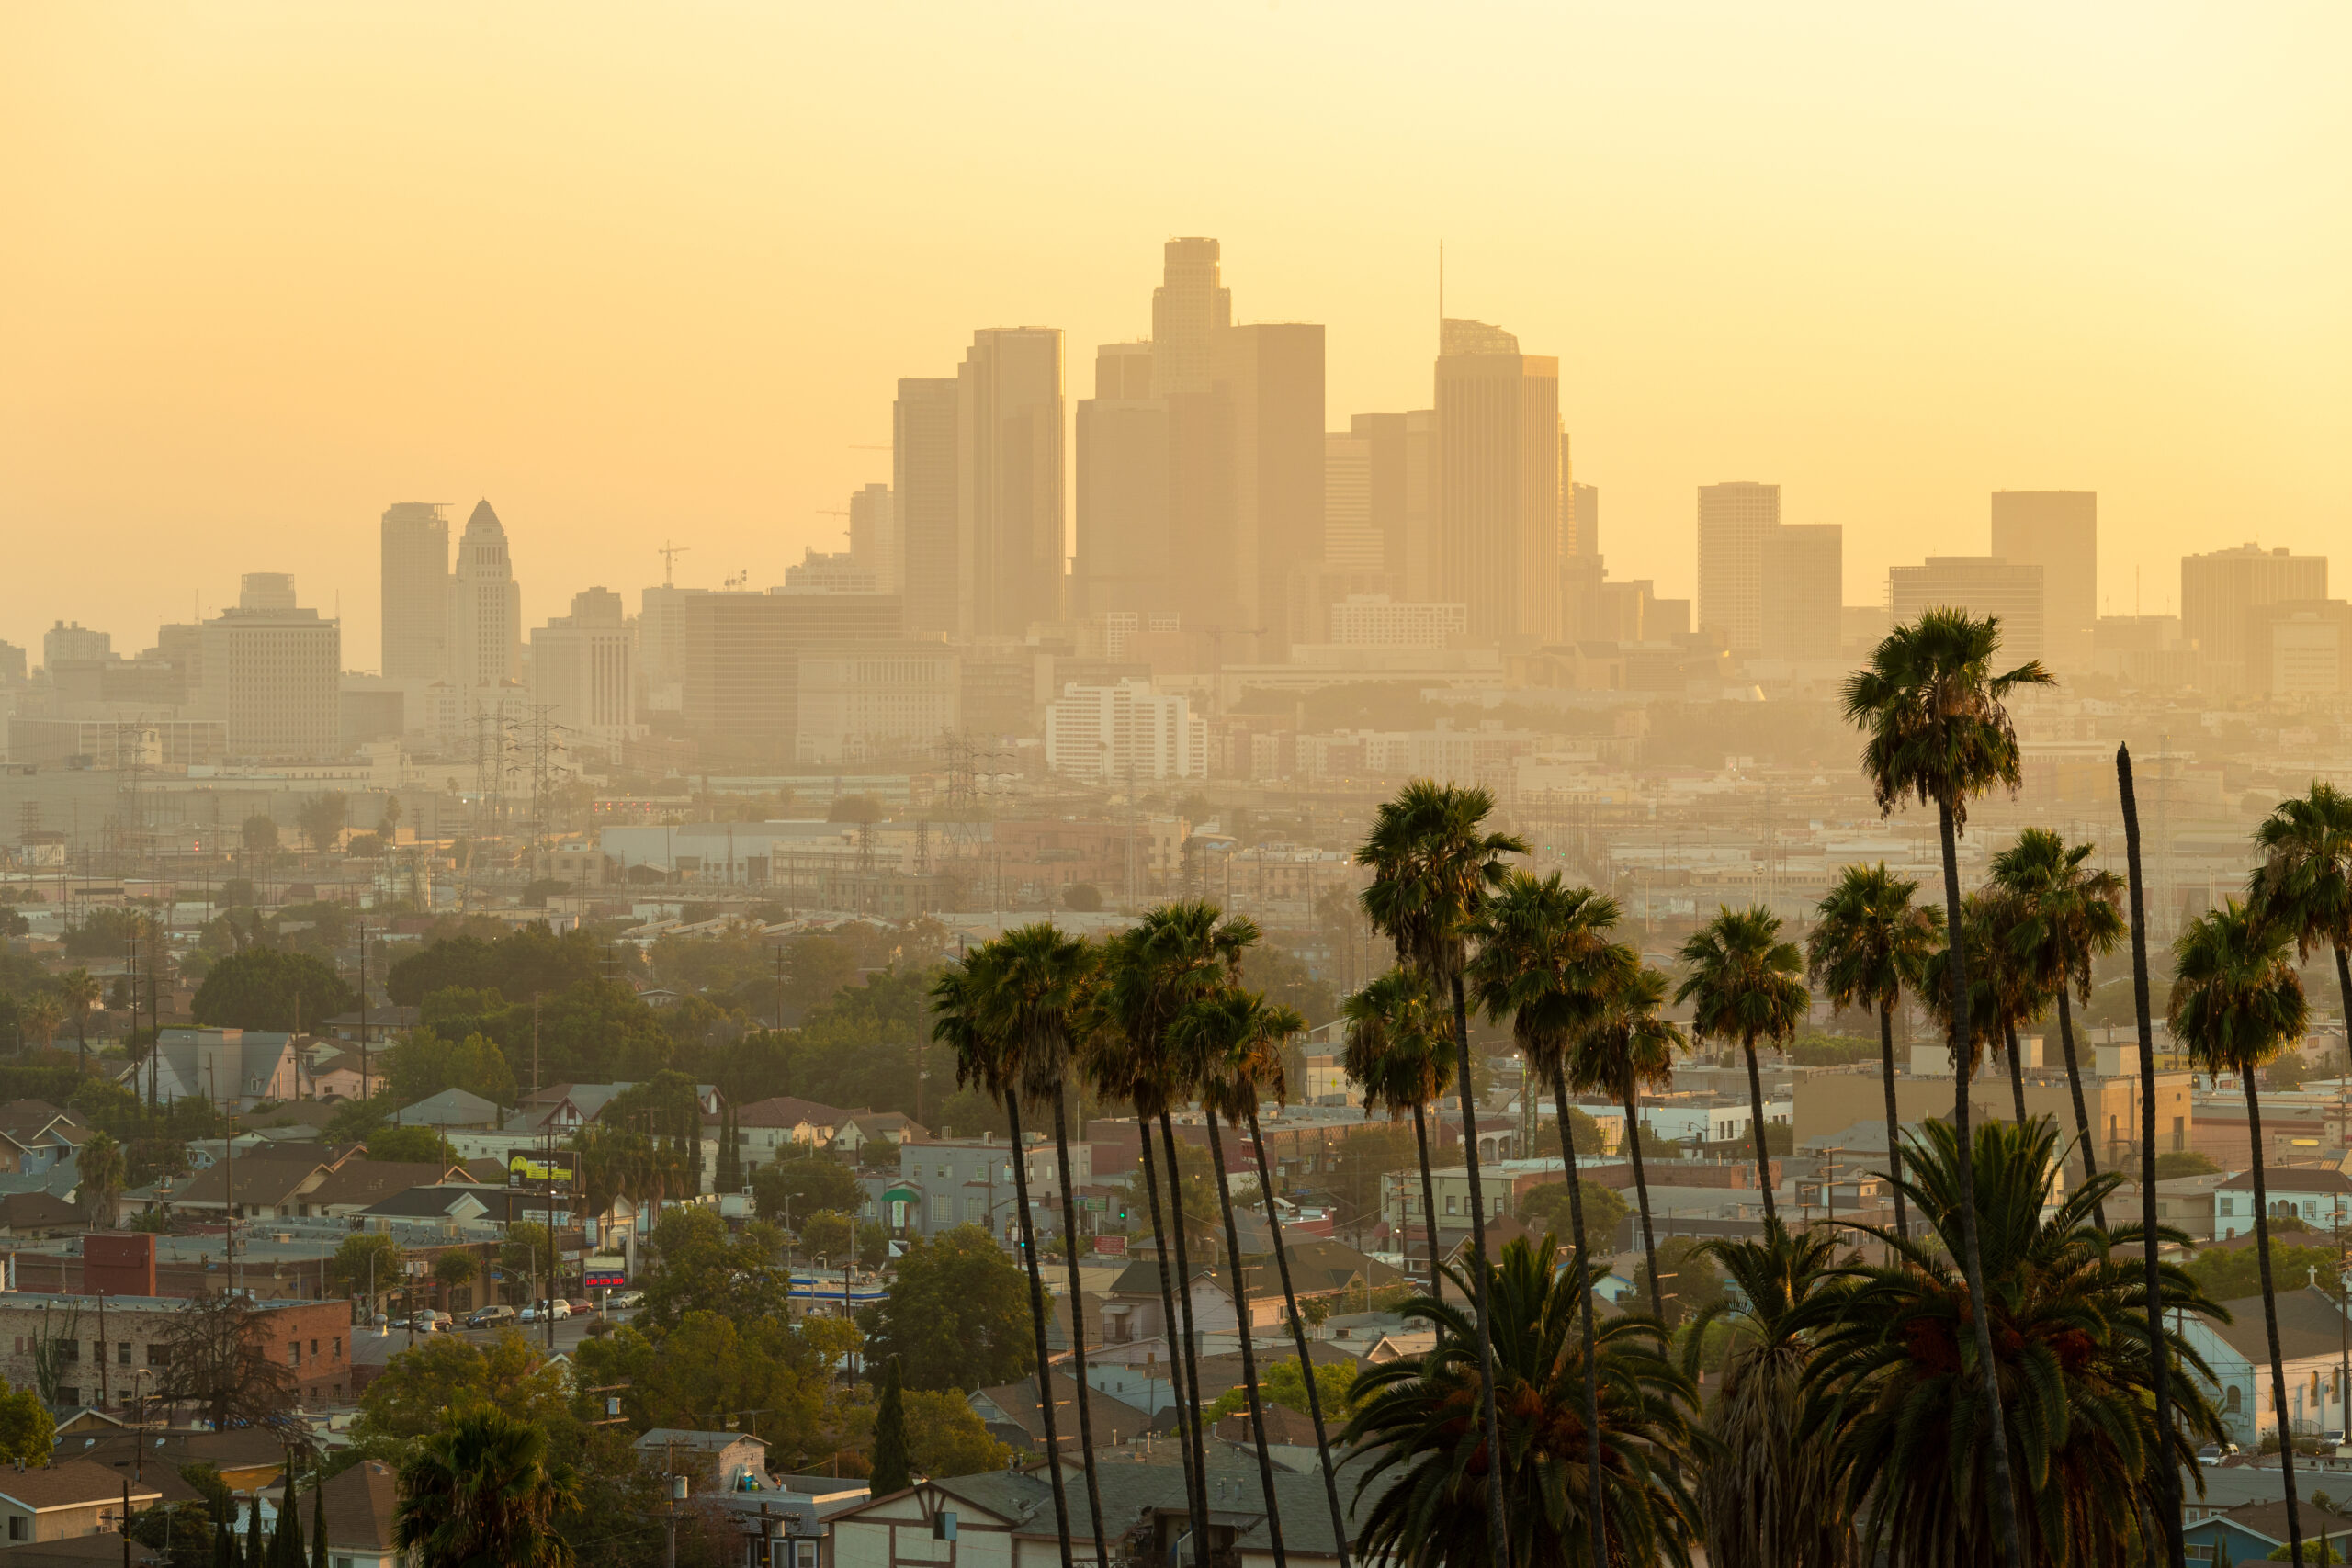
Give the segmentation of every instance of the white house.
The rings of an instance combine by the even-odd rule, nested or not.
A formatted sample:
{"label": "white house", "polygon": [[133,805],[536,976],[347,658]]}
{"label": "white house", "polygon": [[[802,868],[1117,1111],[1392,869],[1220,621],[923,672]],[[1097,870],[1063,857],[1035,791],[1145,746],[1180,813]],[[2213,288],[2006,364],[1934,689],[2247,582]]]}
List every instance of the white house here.
{"label": "white house", "polygon": [[[2346,1426],[2345,1390],[2340,1380],[2352,1325],[2330,1296],[2301,1280],[2279,1280],[2276,1304],[2288,1396],[2290,1427],[2301,1434],[2341,1429]],[[2250,1452],[2277,1427],[2262,1299],[2258,1296],[2223,1303],[2234,1321],[2220,1325],[2191,1315],[2180,1322],[2181,1332],[2205,1359],[2214,1376],[2207,1384],[2234,1442]]]}
{"label": "white house", "polygon": [[[2273,1166],[2267,1170],[2265,1187],[2270,1218],[2298,1218],[2318,1230],[2335,1230],[2352,1221],[2352,1180],[2335,1166]],[[2222,1240],[2252,1232],[2255,1224],[2254,1185],[2251,1170],[2222,1180],[2213,1190],[2214,1239]]]}

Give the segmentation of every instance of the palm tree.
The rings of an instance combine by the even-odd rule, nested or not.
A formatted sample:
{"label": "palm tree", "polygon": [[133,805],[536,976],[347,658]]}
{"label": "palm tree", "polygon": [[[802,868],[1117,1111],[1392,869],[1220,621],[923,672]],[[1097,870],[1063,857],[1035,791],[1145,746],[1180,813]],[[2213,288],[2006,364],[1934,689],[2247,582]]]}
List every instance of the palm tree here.
{"label": "palm tree", "polygon": [[578,1483],[569,1466],[549,1467],[549,1435],[538,1427],[483,1404],[456,1415],[438,1431],[424,1438],[400,1469],[400,1497],[394,1518],[395,1546],[420,1568],[467,1568],[494,1562],[515,1568],[571,1568],[573,1549],[554,1529],[557,1512],[576,1500]]}
{"label": "palm tree", "polygon": [[1900,1181],[1901,1116],[1895,1085],[1893,1021],[1904,987],[1936,944],[1937,928],[1933,915],[1913,904],[1918,885],[1889,871],[1883,860],[1874,866],[1849,865],[1817,908],[1817,921],[1807,940],[1808,973],[1838,1009],[1862,1006],[1878,1014],[1890,1172],[1894,1181],[1895,1229],[1907,1235],[1909,1228]]}
{"label": "palm tree", "polygon": [[2238,1075],[2247,1105],[2256,1240],[2272,1376],[2273,1406],[2278,1416],[2285,1502],[2294,1562],[2301,1562],[2300,1516],[2293,1472],[2292,1443],[2271,1267],[2263,1135],[2256,1078],[2259,1070],[2290,1043],[2301,1041],[2309,1020],[2306,999],[2291,957],[2295,931],[2233,900],[2193,921],[2176,944],[2176,975],[2167,1013],[2174,1033],[2203,1071]]}
{"label": "palm tree", "polygon": [[[1258,939],[1258,928],[1246,919],[1223,919],[1217,907],[1202,901],[1158,906],[1114,940],[1106,962],[1102,1002],[1116,1030],[1102,1032],[1091,1054],[1103,1093],[1131,1100],[1137,1111],[1148,1185],[1152,1180],[1150,1118],[1157,1118],[1168,1185],[1170,1224],[1159,1233],[1159,1263],[1172,1369],[1181,1362],[1183,1393],[1179,1393],[1180,1434],[1189,1459],[1196,1557],[1204,1562],[1209,1528],[1204,1439],[1198,1393],[1198,1337],[1193,1321],[1189,1247],[1171,1110],[1193,1088],[1168,1045],[1168,1031],[1192,1003],[1237,980],[1244,953]],[[1169,1267],[1171,1240],[1176,1268],[1172,1280]]]}
{"label": "palm tree", "polygon": [[[1378,810],[1373,832],[1358,853],[1375,874],[1361,897],[1367,917],[1395,942],[1400,962],[1413,968],[1436,989],[1450,990],[1455,1047],[1479,1320],[1485,1324],[1489,1277],[1485,1210],[1476,1141],[1476,1091],[1469,1052],[1467,1006],[1464,982],[1466,930],[1486,896],[1504,881],[1506,854],[1529,852],[1527,842],[1514,835],[1480,830],[1494,804],[1488,791],[1415,781]],[[1490,1449],[1500,1445],[1492,1377],[1492,1348],[1481,1334],[1482,1356],[1488,1373],[1483,1404],[1484,1426]],[[1490,1491],[1491,1539],[1498,1555],[1505,1548],[1506,1526],[1502,1491]]]}
{"label": "palm tree", "polygon": [[[1367,1106],[1384,1108],[1394,1121],[1408,1111],[1413,1120],[1420,1175],[1431,1293],[1436,1293],[1440,1254],[1426,1110],[1444,1096],[1453,1080],[1454,1061],[1434,997],[1416,975],[1401,967],[1389,970],[1347,999],[1341,1010],[1347,1032],[1342,1068],[1363,1090]],[[1398,1252],[1409,1250],[1400,1235]]]}
{"label": "palm tree", "polygon": [[[1548,1080],[1554,1090],[1574,1239],[1580,1262],[1589,1256],[1566,1084],[1566,1061],[1577,1042],[1599,1024],[1624,969],[1639,961],[1630,951],[1607,940],[1619,914],[1615,901],[1585,887],[1568,888],[1557,872],[1544,879],[1516,871],[1483,904],[1469,931],[1478,947],[1464,977],[1491,1022],[1510,1019],[1531,1087]],[[1594,1314],[1589,1292],[1583,1304],[1583,1358],[1586,1372],[1589,1485],[1596,1494],[1600,1486],[1598,1365],[1593,1356]],[[1588,1512],[1592,1562],[1604,1565],[1609,1561],[1599,1512]]]}
{"label": "palm tree", "polygon": [[930,991],[933,1039],[955,1052],[958,1087],[975,1087],[1001,1100],[1007,1110],[1022,1249],[1030,1286],[1035,1372],[1046,1457],[1064,1568],[1072,1568],[1071,1538],[1046,1332],[1046,1306],[1027,1182],[1026,1152],[1020,1116],[1024,1076],[1019,1033],[1010,1026],[1001,980],[1004,961],[1000,942],[991,941],[943,969]]}
{"label": "palm tree", "polygon": [[[1586,1258],[1562,1263],[1549,1238],[1540,1246],[1514,1239],[1485,1292],[1493,1312],[1492,1344],[1509,1425],[1507,1444],[1484,1442],[1475,1412],[1490,1380],[1480,1353],[1481,1328],[1454,1305],[1431,1295],[1408,1302],[1402,1311],[1430,1324],[1438,1338],[1427,1356],[1369,1368],[1358,1378],[1358,1411],[1342,1439],[1368,1461],[1357,1495],[1379,1490],[1366,1512],[1359,1548],[1364,1558],[1405,1568],[1447,1568],[1489,1556],[1511,1568],[1542,1568],[1577,1562],[1597,1512],[1622,1562],[1690,1564],[1697,1521],[1686,1478],[1693,1472],[1695,1388],[1664,1352],[1663,1329],[1654,1318],[1627,1312],[1602,1322],[1595,1340],[1604,1466],[1598,1507],[1587,1474],[1586,1353],[1578,1316],[1595,1281]],[[1516,1530],[1507,1541],[1491,1535],[1492,1494],[1509,1491]]]}
{"label": "palm tree", "polygon": [[1686,1051],[1689,1043],[1678,1025],[1658,1016],[1669,984],[1663,973],[1643,964],[1631,948],[1622,946],[1600,1020],[1584,1033],[1572,1054],[1568,1079],[1579,1090],[1607,1092],[1618,1099],[1625,1112],[1626,1140],[1634,1179],[1653,1314],[1663,1316],[1662,1290],[1648,1196],[1637,1097],[1643,1089],[1663,1091],[1672,1088],[1675,1059]]}
{"label": "palm tree", "polygon": [[2256,829],[2256,841],[2266,858],[2253,876],[2249,901],[2294,932],[2300,959],[2307,962],[2312,949],[2324,943],[2333,949],[2345,1018],[2352,1020],[2352,797],[2325,783],[2314,781],[2306,795],[2281,802]]}
{"label": "palm tree", "polygon": [[[2018,745],[2004,699],[2021,686],[2055,683],[2037,660],[1996,675],[1993,669],[2000,640],[1999,618],[1973,619],[1964,610],[1938,608],[1894,630],[1873,649],[1868,667],[1849,678],[1843,692],[1843,715],[1868,734],[1862,761],[1883,813],[1908,796],[1937,808],[1943,864],[1947,932],[1962,931],[1957,844],[1972,798],[1999,784],[2016,791],[2021,781]],[[1968,1052],[1955,1049],[1955,1125],[1961,1180],[1962,1253],[1991,1431],[2002,1426],[2001,1391],[1991,1374],[1995,1354],[1972,1201]],[[1996,1442],[1990,1451],[2000,1552],[2008,1568],[2025,1568],[2007,1447]],[[1964,944],[1955,953],[1951,982],[1956,1041],[1970,1039]]]}
{"label": "palm tree", "polygon": [[120,1143],[103,1131],[93,1134],[83,1146],[77,1157],[78,1185],[83,1204],[94,1225],[109,1229],[116,1222],[119,1201],[128,1183],[128,1170]]}
{"label": "palm tree", "polygon": [[56,996],[45,991],[33,995],[21,1014],[21,1027],[24,1032],[35,1039],[44,1051],[51,1044],[65,1018],[65,1010]]}
{"label": "palm tree", "polygon": [[[2022,916],[2011,898],[1996,888],[1967,894],[1962,908],[1968,998],[1968,1035],[1962,1052],[1973,1082],[1988,1049],[1997,1047],[2006,1059],[2013,1094],[2013,1121],[2027,1120],[2021,1069],[2015,1031],[2018,1021],[2037,1011],[2041,1001],[2007,945],[2007,934]],[[1959,1025],[1951,1011],[1951,948],[1938,930],[1938,945],[1920,964],[1917,988],[1931,1014],[1944,1025],[1949,1042],[1960,1041]]]}
{"label": "palm tree", "polygon": [[1706,1411],[1706,1432],[1713,1442],[1697,1480],[1696,1499],[1710,1568],[1846,1568],[1854,1557],[1853,1524],[1827,1432],[1809,1416],[1806,1383],[1816,1339],[1807,1322],[1839,1282],[1835,1244],[1826,1230],[1812,1229],[1793,1236],[1775,1219],[1757,1241],[1724,1239],[1702,1244],[1698,1252],[1720,1261],[1739,1295],[1736,1308],[1721,1303],[1697,1315],[1684,1337],[1683,1371],[1694,1376],[1712,1324],[1721,1317],[1732,1330],[1721,1383]]}
{"label": "palm tree", "polygon": [[[1083,939],[1062,932],[1049,922],[1036,922],[1008,931],[999,939],[994,993],[1020,1052],[1017,1089],[1032,1101],[1047,1100],[1052,1106],[1070,1309],[1073,1378],[1080,1390],[1087,1388],[1083,1293],[1077,1246],[1075,1183],[1072,1179],[1064,1082],[1073,1070],[1079,1041],[1094,1027],[1095,1004],[1091,993],[1097,976],[1097,953]],[[1082,1463],[1099,1563],[1109,1558],[1088,1398],[1077,1400]],[[1039,1376],[1041,1401],[1051,1398],[1044,1368]]]}
{"label": "palm tree", "polygon": [[1344,1557],[1347,1525],[1321,1421],[1319,1395],[1283,1245],[1272,1180],[1258,1123],[1257,1104],[1261,1092],[1270,1086],[1279,1097],[1285,1089],[1282,1055],[1285,1042],[1306,1029],[1306,1020],[1293,1010],[1266,1002],[1262,996],[1235,987],[1193,1004],[1171,1032],[1171,1043],[1191,1066],[1201,1093],[1227,1243],[1246,1395],[1256,1439],[1271,1546],[1278,1568],[1286,1559],[1273,1483],[1273,1473],[1255,1367],[1254,1329],[1248,1305],[1246,1280],[1218,1130],[1219,1117],[1237,1129],[1247,1122],[1256,1151],[1271,1242],[1283,1287],[1285,1314],[1291,1325],[1316,1430],[1335,1533]]}
{"label": "palm tree", "polygon": [[[1992,1122],[1977,1130],[1964,1192],[1956,1127],[1928,1122],[1905,1151],[1910,1196],[1930,1234],[1916,1240],[1858,1225],[1895,1249],[1892,1266],[1850,1268],[1850,1287],[1823,1296],[1803,1320],[1817,1339],[1809,1379],[1831,1428],[1847,1510],[1863,1523],[1862,1560],[1899,1568],[1936,1568],[1990,1561],[1996,1550],[1984,1501],[1991,1454],[2009,1455],[2011,1514],[2023,1517],[2029,1562],[2119,1568],[2155,1558],[2169,1475],[2223,1434],[2218,1411],[2193,1386],[2165,1427],[2147,1400],[2154,1368],[2166,1364],[2175,1386],[2190,1385],[2183,1369],[2211,1374],[2180,1333],[2167,1333],[2160,1363],[2142,1329],[2143,1275],[2128,1250],[2141,1240],[2135,1226],[2112,1235],[2091,1220],[2093,1209],[2122,1179],[2109,1172],[2050,1206],[2058,1168],[2056,1128],[2046,1118],[2018,1125]],[[1963,1216],[1973,1212],[1999,1330],[1997,1360],[1973,1365],[1971,1294],[1951,1268]],[[2228,1317],[2178,1267],[2160,1269],[2159,1313]],[[1999,1425],[1994,1426],[1984,1390],[2007,1385]]]}
{"label": "palm tree", "polygon": [[1751,1094],[1752,1140],[1766,1220],[1775,1219],[1774,1187],[1766,1144],[1766,1117],[1756,1051],[1757,1041],[1790,1039],[1806,1015],[1811,998],[1800,978],[1804,964],[1796,945],[1780,939],[1781,920],[1759,905],[1741,912],[1722,907],[1717,917],[1688,939],[1679,955],[1691,969],[1675,995],[1677,1003],[1691,1002],[1693,1035],[1739,1041],[1744,1051]]}
{"label": "palm tree", "polygon": [[2072,1023],[2072,994],[2078,994],[2086,1006],[2091,998],[2093,961],[2112,953],[2127,935],[2121,910],[2125,882],[2114,873],[2086,864],[2095,846],[2086,843],[2068,845],[2058,833],[2030,827],[1992,861],[1992,882],[2009,894],[2018,917],[2007,931],[2009,950],[2032,977],[2036,989],[2055,998],[2085,1183],[2098,1175],[2094,1144]]}
{"label": "palm tree", "polygon": [[86,1022],[91,1013],[97,1009],[103,998],[102,987],[85,967],[77,967],[60,977],[59,993],[71,1015],[76,1031],[79,1070],[86,1074],[88,1068]]}

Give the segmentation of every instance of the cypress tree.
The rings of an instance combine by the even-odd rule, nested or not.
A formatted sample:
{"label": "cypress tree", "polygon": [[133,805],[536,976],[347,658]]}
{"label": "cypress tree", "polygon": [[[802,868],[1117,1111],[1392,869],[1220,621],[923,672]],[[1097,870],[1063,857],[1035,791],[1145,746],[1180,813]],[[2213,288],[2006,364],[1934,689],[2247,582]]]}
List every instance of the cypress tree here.
{"label": "cypress tree", "polygon": [[908,1445],[899,1367],[895,1356],[888,1366],[876,1417],[874,1451],[869,1483],[872,1495],[878,1498],[906,1489],[912,1484],[911,1461]]}
{"label": "cypress tree", "polygon": [[268,1568],[261,1520],[259,1494],[257,1490],[250,1498],[249,1526],[243,1562],[244,1568]]}
{"label": "cypress tree", "polygon": [[298,1512],[299,1501],[295,1494],[292,1466],[288,1466],[286,1488],[277,1515],[269,1547],[269,1568],[304,1568],[303,1540]]}
{"label": "cypress tree", "polygon": [[314,1471],[312,1522],[311,1527],[311,1568],[329,1568],[328,1541],[323,1503],[323,1477],[322,1472]]}

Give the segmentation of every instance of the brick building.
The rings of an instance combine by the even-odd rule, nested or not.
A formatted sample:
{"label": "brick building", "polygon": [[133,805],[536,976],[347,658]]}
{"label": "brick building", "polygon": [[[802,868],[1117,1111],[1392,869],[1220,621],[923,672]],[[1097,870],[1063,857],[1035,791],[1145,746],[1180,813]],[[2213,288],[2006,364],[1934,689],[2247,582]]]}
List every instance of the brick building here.
{"label": "brick building", "polygon": [[[35,1353],[46,1340],[59,1342],[61,1367],[54,1403],[62,1407],[85,1405],[112,1410],[136,1409],[141,1392],[154,1391],[167,1359],[166,1343],[178,1314],[190,1305],[185,1299],[152,1296],[64,1295],[9,1291],[0,1294],[0,1373],[16,1388],[40,1388]],[[259,1303],[254,1332],[271,1359],[289,1370],[296,1402],[312,1406],[346,1403],[354,1386],[349,1348],[353,1329],[348,1301]]]}

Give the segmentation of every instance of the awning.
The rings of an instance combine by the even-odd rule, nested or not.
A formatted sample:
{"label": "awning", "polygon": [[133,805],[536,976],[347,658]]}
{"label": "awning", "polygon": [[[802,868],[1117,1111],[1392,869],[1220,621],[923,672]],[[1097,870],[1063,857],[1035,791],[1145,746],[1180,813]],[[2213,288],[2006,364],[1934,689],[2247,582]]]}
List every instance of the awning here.
{"label": "awning", "polygon": [[921,1204],[923,1195],[922,1189],[904,1184],[899,1184],[888,1188],[883,1195],[883,1202],[906,1202]]}

